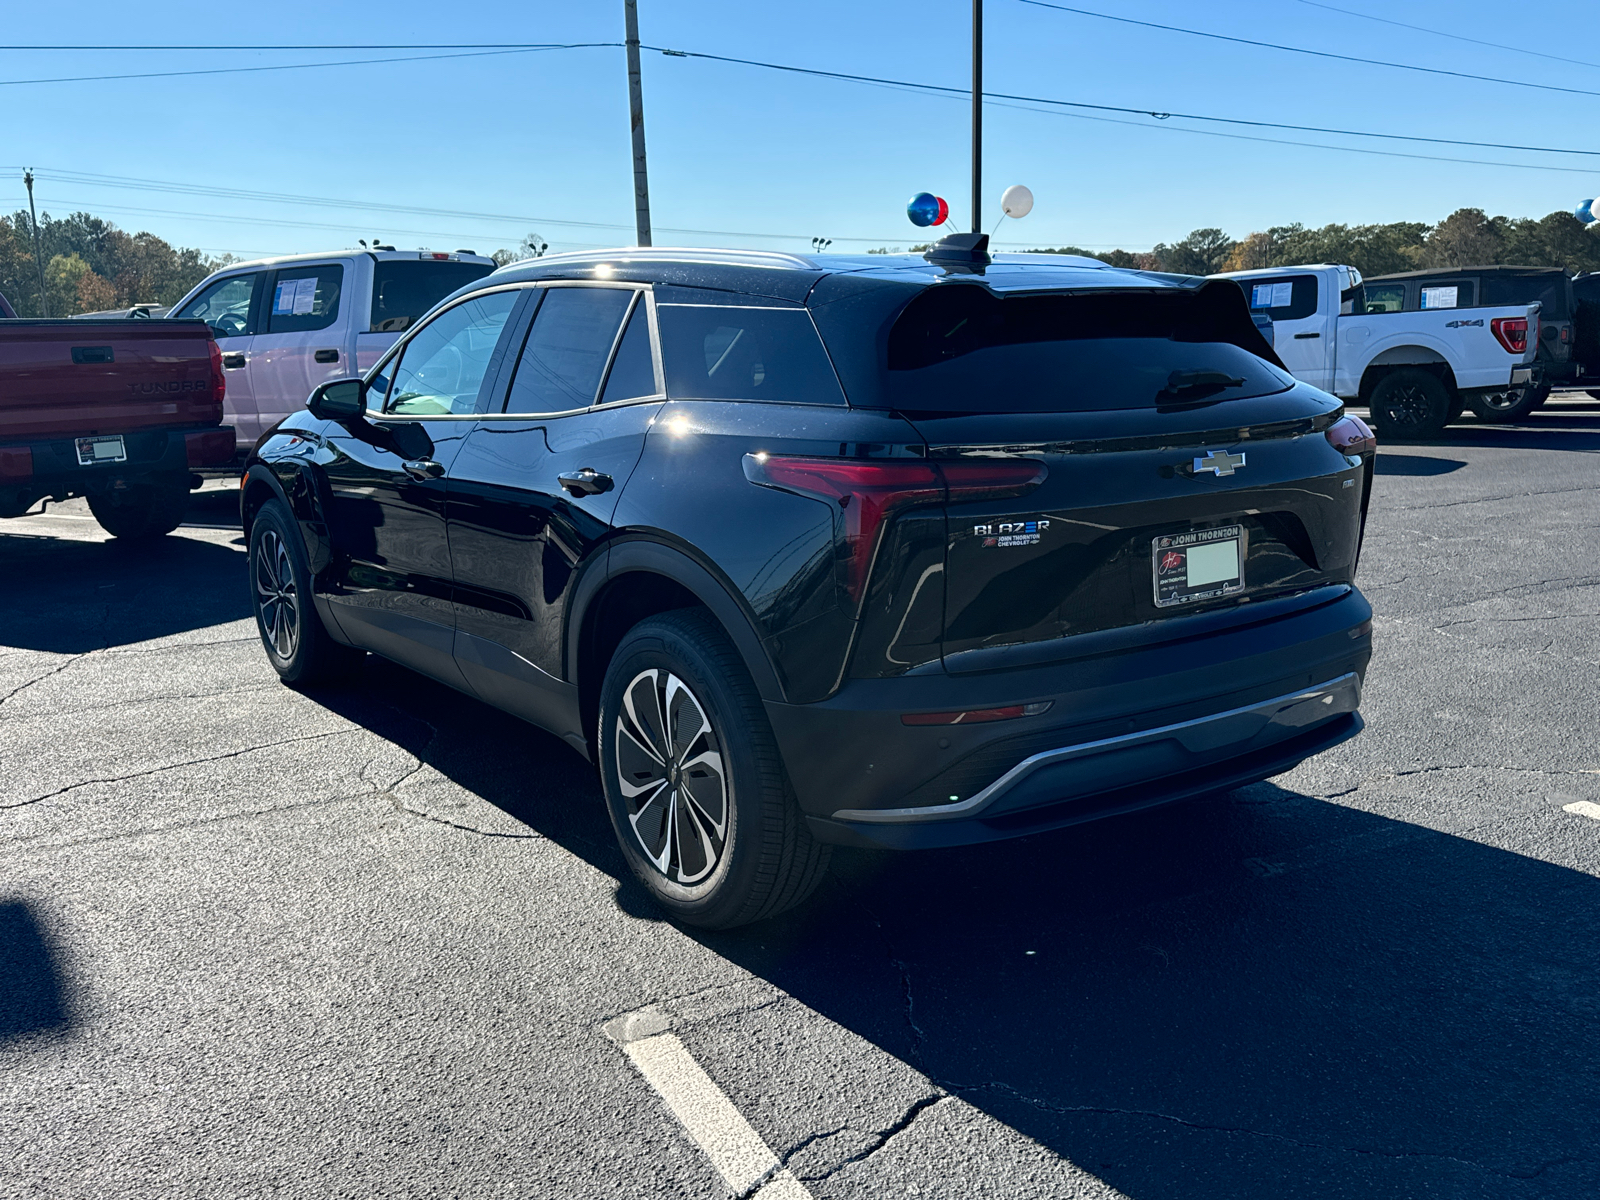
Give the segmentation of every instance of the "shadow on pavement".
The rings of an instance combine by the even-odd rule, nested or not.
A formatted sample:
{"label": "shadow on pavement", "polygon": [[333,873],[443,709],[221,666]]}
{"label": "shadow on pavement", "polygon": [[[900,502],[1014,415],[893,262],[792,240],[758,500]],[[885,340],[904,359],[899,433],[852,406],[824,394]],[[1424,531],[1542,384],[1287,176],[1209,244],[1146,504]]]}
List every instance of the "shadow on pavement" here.
{"label": "shadow on pavement", "polygon": [[[695,939],[916,1068],[950,1091],[1139,1200],[1233,1200],[1238,1197],[1504,1197],[1600,1194],[1592,1115],[1600,1108],[1600,948],[1592,920],[1600,895],[1592,876],[1268,785],[1008,843],[916,854],[837,852],[828,882],[805,908],[760,925]],[[592,769],[554,737],[376,660],[354,688],[317,699],[409,749],[453,780],[620,881],[618,903],[637,917],[654,913],[617,852]],[[400,694],[433,725],[400,713],[385,698]]]}
{"label": "shadow on pavement", "polygon": [[1439,458],[1422,455],[1411,455],[1385,450],[1379,453],[1375,461],[1375,473],[1379,475],[1427,477],[1447,474],[1468,466],[1465,461]]}
{"label": "shadow on pavement", "polygon": [[64,986],[55,959],[32,911],[25,902],[0,900],[0,1044],[28,1035],[65,1028],[69,1022]]}
{"label": "shadow on pavement", "polygon": [[251,617],[245,555],[236,549],[174,535],[141,545],[12,534],[0,524],[0,646],[71,654],[143,641]]}

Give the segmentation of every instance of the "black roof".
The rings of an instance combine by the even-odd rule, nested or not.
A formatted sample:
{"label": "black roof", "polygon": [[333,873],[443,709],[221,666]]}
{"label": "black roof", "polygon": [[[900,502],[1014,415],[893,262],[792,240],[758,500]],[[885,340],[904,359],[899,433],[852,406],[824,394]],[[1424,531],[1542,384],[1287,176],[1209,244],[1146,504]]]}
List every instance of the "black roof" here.
{"label": "black roof", "polygon": [[1558,274],[1564,276],[1568,273],[1562,268],[1546,266],[1486,265],[1446,268],[1438,268],[1418,270],[1366,277],[1365,282],[1382,281],[1398,281],[1446,276],[1471,275],[1500,275],[1520,277]]}

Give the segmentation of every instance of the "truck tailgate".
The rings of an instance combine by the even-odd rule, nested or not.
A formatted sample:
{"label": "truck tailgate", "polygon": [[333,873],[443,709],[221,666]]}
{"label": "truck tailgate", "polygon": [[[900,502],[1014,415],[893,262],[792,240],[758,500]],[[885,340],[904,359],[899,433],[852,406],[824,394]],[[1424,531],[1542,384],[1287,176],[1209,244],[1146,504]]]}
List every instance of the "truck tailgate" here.
{"label": "truck tailgate", "polygon": [[215,341],[205,322],[166,320],[4,320],[0,322],[0,443],[155,429],[216,425],[221,421],[223,382]]}

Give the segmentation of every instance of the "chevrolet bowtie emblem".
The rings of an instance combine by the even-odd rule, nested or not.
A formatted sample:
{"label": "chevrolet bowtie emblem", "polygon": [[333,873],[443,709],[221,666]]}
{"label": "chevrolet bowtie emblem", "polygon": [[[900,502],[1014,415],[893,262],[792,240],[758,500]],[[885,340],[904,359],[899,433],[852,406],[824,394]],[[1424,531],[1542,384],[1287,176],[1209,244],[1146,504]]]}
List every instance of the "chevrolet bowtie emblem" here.
{"label": "chevrolet bowtie emblem", "polygon": [[1230,476],[1238,469],[1246,466],[1246,455],[1242,453],[1235,454],[1225,451],[1212,451],[1206,457],[1193,459],[1193,470],[1195,474],[1210,472],[1218,476]]}

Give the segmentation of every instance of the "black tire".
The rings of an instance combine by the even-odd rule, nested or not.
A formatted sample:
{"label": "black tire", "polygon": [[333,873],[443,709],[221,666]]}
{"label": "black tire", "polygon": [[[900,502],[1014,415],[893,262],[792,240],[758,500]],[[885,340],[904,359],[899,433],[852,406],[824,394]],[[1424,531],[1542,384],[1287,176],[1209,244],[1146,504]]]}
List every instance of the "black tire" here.
{"label": "black tire", "polygon": [[175,480],[164,479],[130,484],[126,487],[92,494],[88,498],[89,507],[98,524],[114,538],[131,541],[151,539],[169,534],[181,524],[189,505],[188,475]]}
{"label": "black tire", "polygon": [[1438,436],[1446,423],[1451,405],[1450,392],[1439,378],[1428,371],[1412,368],[1402,368],[1389,373],[1380,380],[1371,394],[1369,408],[1373,424],[1387,439],[1412,440]]}
{"label": "black tire", "polygon": [[1543,398],[1538,390],[1531,388],[1523,388],[1472,394],[1467,403],[1479,419],[1491,423],[1510,423],[1522,420],[1543,403]]}
{"label": "black tire", "polygon": [[311,575],[298,524],[279,501],[270,501],[256,515],[249,538],[249,573],[252,604],[263,645],[272,666],[284,683],[297,688],[334,679],[351,671],[364,657],[364,651],[335,642],[323,625],[312,601]]}
{"label": "black tire", "polygon": [[600,698],[599,762],[608,810],[622,851],[635,875],[675,920],[706,928],[728,928],[763,919],[798,904],[812,892],[825,873],[831,847],[813,839],[796,802],[759,695],[738,654],[717,622],[701,610],[687,609],[646,619],[626,634],[607,668]]}
{"label": "black tire", "polygon": [[1543,407],[1550,397],[1553,390],[1553,385],[1549,384],[1544,384],[1537,389],[1534,396],[1533,411]]}

